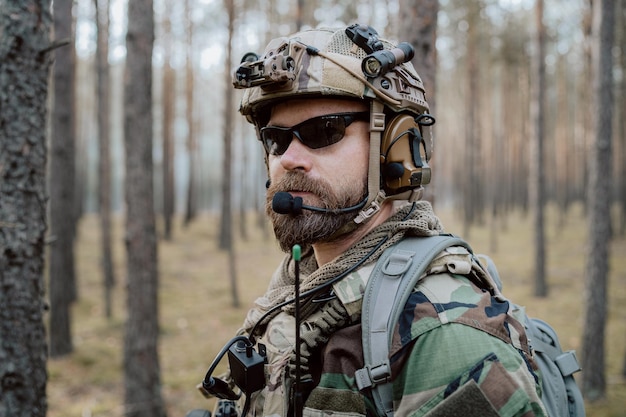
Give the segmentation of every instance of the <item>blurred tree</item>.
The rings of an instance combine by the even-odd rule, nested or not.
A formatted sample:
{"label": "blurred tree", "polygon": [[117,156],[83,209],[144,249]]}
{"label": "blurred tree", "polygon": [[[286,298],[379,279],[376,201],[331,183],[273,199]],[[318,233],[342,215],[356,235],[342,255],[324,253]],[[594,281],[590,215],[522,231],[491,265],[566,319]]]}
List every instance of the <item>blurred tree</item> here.
{"label": "blurred tree", "polygon": [[[305,2],[304,0],[297,0],[296,4],[295,21],[296,31],[298,31],[302,30],[304,24],[303,21],[303,17]],[[314,2],[309,2],[312,3]]]}
{"label": "blurred tree", "polygon": [[529,194],[534,220],[534,255],[535,267],[533,272],[535,285],[534,292],[535,296],[544,297],[548,294],[545,271],[546,256],[544,215],[545,203],[545,148],[544,144],[545,140],[546,86],[545,53],[546,33],[543,21],[544,15],[544,0],[535,0],[535,50],[532,59],[533,68],[531,88],[532,98],[530,102],[530,110],[533,130],[530,149],[529,174]]}
{"label": "blurred tree", "polygon": [[504,110],[503,123],[506,129],[505,151],[508,150],[504,157],[507,168],[507,184],[504,200],[506,209],[520,208],[525,212],[528,207],[528,181],[529,177],[527,151],[527,139],[530,135],[528,122],[530,118],[529,111],[530,107],[529,80],[531,76],[528,56],[523,53],[531,39],[525,28],[532,27],[532,18],[524,19],[515,14],[511,14],[503,25],[501,53],[505,62],[504,77]]}
{"label": "blurred tree", "polygon": [[594,100],[592,106],[594,118],[593,122],[595,138],[591,151],[589,191],[589,248],[586,271],[586,306],[584,322],[582,354],[582,364],[584,371],[582,381],[582,392],[588,400],[595,401],[604,398],[606,394],[605,359],[605,332],[607,313],[607,291],[611,229],[612,149],[613,81],[612,60],[612,50],[614,38],[615,0],[595,0],[592,5],[593,11],[592,47],[593,81]]}
{"label": "blurred tree", "polygon": [[49,178],[50,206],[50,231],[51,241],[49,250],[50,338],[50,356],[56,357],[65,355],[73,351],[71,332],[71,305],[77,298],[74,258],[74,242],[76,226],[75,197],[75,96],[75,70],[72,11],[73,0],[58,0],[53,2],[55,39],[59,41],[68,41],[69,45],[57,49],[54,53],[54,59],[52,83],[53,87],[51,125]]}
{"label": "blurred tree", "polygon": [[112,290],[115,284],[112,249],[111,190],[110,111],[110,75],[108,59],[109,25],[109,0],[94,0],[96,16],[96,27],[97,47],[95,59],[96,63],[97,79],[96,83],[99,162],[98,177],[98,206],[100,217],[101,241],[101,264],[103,275],[103,279],[105,314],[108,318],[112,318]]}
{"label": "blurred tree", "polygon": [[173,2],[166,0],[164,3],[165,11],[162,24],[163,30],[162,37],[164,61],[162,77],[162,179],[163,193],[162,197],[163,205],[163,236],[165,240],[171,240],[172,230],[172,219],[174,212],[174,200],[175,196],[174,187],[174,129],[176,94],[176,72],[172,65],[174,43],[175,41],[171,23]]}
{"label": "blurred tree", "polygon": [[60,44],[50,45],[52,22],[50,1],[25,0],[20,2],[0,2],[0,115],[0,359],[0,413],[3,417],[14,416],[45,417],[47,409],[46,385],[47,381],[46,363],[47,355],[46,337],[43,316],[45,308],[44,295],[44,241],[46,229],[46,110],[51,50]]}
{"label": "blurred tree", "polygon": [[432,114],[436,116],[436,80],[437,58],[436,44],[437,34],[437,17],[439,9],[439,0],[401,0],[399,7],[399,24],[398,39],[410,43],[415,49],[415,55],[411,62],[420,76],[426,89],[426,96]]}
{"label": "blurred tree", "polygon": [[557,75],[555,82],[557,104],[555,126],[555,153],[553,159],[555,167],[553,178],[553,187],[558,210],[559,219],[556,225],[557,233],[562,229],[569,209],[573,200],[572,185],[569,184],[575,173],[572,167],[574,161],[573,154],[573,145],[571,140],[574,136],[574,122],[573,118],[575,98],[571,93],[576,90],[571,87],[573,83],[566,56],[559,55],[556,71]]}
{"label": "blurred tree", "polygon": [[483,186],[479,169],[482,165],[481,155],[482,151],[480,118],[482,102],[480,92],[480,80],[481,70],[480,66],[481,36],[481,29],[480,18],[483,7],[482,0],[473,0],[466,3],[467,11],[466,70],[465,113],[465,160],[464,164],[465,170],[463,190],[464,230],[464,237],[469,238],[471,225],[477,222],[482,222],[482,215],[484,203]]}
{"label": "blurred tree", "polygon": [[[232,84],[230,72],[224,71],[224,93],[223,126],[222,137],[223,141],[222,178],[222,193],[220,229],[219,240],[219,247],[223,250],[230,250],[232,246],[232,183],[232,143],[234,94]],[[232,46],[234,30],[234,0],[224,0],[224,6],[227,12],[228,19],[226,56],[225,67],[230,68],[232,64]]]}
{"label": "blurred tree", "polygon": [[[621,207],[620,215],[619,217],[620,221],[616,231],[622,237],[626,236],[626,76],[622,76],[619,83],[616,107],[617,115],[616,119],[617,123],[616,136],[618,143],[616,144],[621,151],[616,153],[615,164],[616,162],[617,198]],[[626,74],[626,0],[619,0],[619,8],[616,17],[616,26],[618,33],[619,39],[617,44],[620,48],[619,61],[619,66],[622,74]],[[624,372],[626,376],[626,359],[624,365]]]}
{"label": "blurred tree", "polygon": [[126,37],[127,60],[124,80],[124,139],[126,158],[125,194],[126,198],[126,238],[128,287],[127,292],[127,318],[124,349],[125,395],[125,415],[131,417],[161,417],[166,415],[161,393],[160,371],[157,346],[159,331],[158,296],[157,243],[154,208],[152,144],[153,134],[152,95],[152,54],[154,42],[154,16],[152,0],[135,0],[128,3],[128,25]]}
{"label": "blurred tree", "polygon": [[241,184],[238,213],[239,213],[239,229],[240,235],[243,241],[248,240],[248,233],[246,217],[249,205],[248,197],[249,193],[247,191],[249,183],[248,178],[249,161],[248,142],[250,138],[243,134],[242,133],[245,128],[246,120],[242,117],[238,117],[237,120],[238,133],[235,137],[239,139],[240,153],[240,173],[238,177],[241,178]]}
{"label": "blurred tree", "polygon": [[194,34],[192,14],[192,6],[189,0],[185,0],[186,26],[185,87],[186,108],[187,130],[188,175],[187,189],[185,206],[184,225],[188,226],[192,220],[196,217],[198,209],[197,186],[196,174],[198,163],[198,150],[196,134],[196,125],[194,117],[195,108],[194,105],[194,87],[195,83],[193,58],[194,44]]}
{"label": "blurred tree", "polygon": [[[595,46],[593,39],[592,29],[593,13],[593,0],[588,0],[584,12],[584,16],[582,22],[582,29],[585,36],[585,40],[583,50],[583,72],[586,76],[586,79],[579,83],[580,97],[582,103],[593,103],[595,98],[593,96],[594,92],[592,88],[589,88],[589,83],[593,76],[592,71],[592,51]],[[593,129],[592,124],[594,115],[593,111],[583,111],[581,116],[582,120],[581,133],[583,144],[583,155],[589,155],[591,150],[593,138]],[[589,197],[589,186],[590,166],[589,157],[584,157],[580,160],[581,164],[580,171],[582,171],[581,190],[581,200],[584,206],[585,213],[588,209]]]}
{"label": "blurred tree", "polygon": [[[426,96],[430,109],[430,113],[436,116],[436,77],[437,57],[436,48],[437,26],[437,17],[439,9],[439,0],[400,0],[399,27],[398,39],[408,42],[415,48],[415,55],[411,62],[423,81],[426,92]],[[436,180],[427,188],[427,194],[425,198],[434,204],[435,189]],[[434,160],[430,160],[431,169],[435,170]],[[431,129],[436,132],[436,125]]]}
{"label": "blurred tree", "polygon": [[[233,134],[234,123],[233,122],[233,116],[234,91],[231,82],[231,75],[229,71],[225,71],[224,74],[225,81],[224,86],[224,107],[223,144],[224,148],[223,161],[222,199],[219,248],[228,252],[229,268],[231,287],[232,303],[234,307],[238,307],[240,303],[237,286],[237,278],[233,239],[232,225],[233,221],[232,216],[232,199],[233,175],[232,160]],[[226,9],[228,18],[228,26],[225,68],[232,68],[232,60],[235,12],[234,0],[224,0],[224,5]]]}

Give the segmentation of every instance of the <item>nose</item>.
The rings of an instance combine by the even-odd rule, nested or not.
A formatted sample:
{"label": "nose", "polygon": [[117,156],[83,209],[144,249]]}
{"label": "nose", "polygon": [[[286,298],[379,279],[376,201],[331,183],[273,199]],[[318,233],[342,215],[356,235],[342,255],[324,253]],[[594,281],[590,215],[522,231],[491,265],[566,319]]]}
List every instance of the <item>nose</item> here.
{"label": "nose", "polygon": [[280,157],[280,162],[285,170],[295,170],[299,169],[307,171],[311,168],[311,153],[309,148],[307,147],[294,135],[287,149]]}

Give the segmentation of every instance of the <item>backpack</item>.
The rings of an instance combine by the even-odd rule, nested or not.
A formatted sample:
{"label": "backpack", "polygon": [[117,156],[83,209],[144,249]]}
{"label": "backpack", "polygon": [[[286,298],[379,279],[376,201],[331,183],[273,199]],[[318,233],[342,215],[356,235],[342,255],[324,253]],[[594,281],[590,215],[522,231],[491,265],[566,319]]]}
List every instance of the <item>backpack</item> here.
{"label": "backpack", "polygon": [[[499,289],[501,289],[501,281],[494,263],[489,257],[482,255],[475,256],[469,244],[460,238],[453,235],[440,235],[428,237],[410,237],[387,249],[381,256],[370,275],[363,298],[362,313],[362,337],[365,366],[355,372],[356,385],[362,393],[370,392],[377,409],[377,415],[383,417],[393,417],[392,385],[390,381],[391,373],[389,358],[389,348],[394,329],[402,310],[415,286],[431,262],[437,255],[448,247],[459,246],[466,248],[474,258],[476,263],[482,266],[477,258],[482,258],[486,271]],[[547,323],[539,319],[528,317],[519,306],[510,303],[523,319],[528,339],[542,378],[542,401],[550,417],[585,417],[585,411],[582,395],[573,376],[580,368],[574,351],[563,352],[556,333]]]}

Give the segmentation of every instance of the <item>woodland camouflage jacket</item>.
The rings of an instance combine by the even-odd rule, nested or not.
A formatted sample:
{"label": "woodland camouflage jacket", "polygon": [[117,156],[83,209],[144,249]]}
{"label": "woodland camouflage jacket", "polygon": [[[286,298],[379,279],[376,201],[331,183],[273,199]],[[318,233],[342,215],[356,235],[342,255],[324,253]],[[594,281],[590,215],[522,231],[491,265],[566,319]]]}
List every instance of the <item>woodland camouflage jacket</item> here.
{"label": "woodland camouflage jacket", "polygon": [[[470,265],[462,266],[470,258],[455,249],[454,254],[445,252],[432,264],[426,277],[420,281],[411,295],[396,327],[390,352],[395,416],[546,416],[540,397],[540,383],[522,326],[513,316],[510,303],[476,286],[470,275],[453,274],[446,267],[448,258],[453,257],[456,272],[471,269]],[[335,285],[334,290],[351,318],[351,324],[333,333],[329,340],[315,352],[309,365],[314,381],[313,388],[308,390],[303,411],[303,416],[375,416],[375,408],[372,401],[357,389],[354,377],[355,371],[364,366],[360,318],[362,292],[375,264],[369,264],[359,269]],[[291,416],[289,387],[293,384],[286,369],[294,344],[294,317],[283,311],[270,322],[260,342],[267,346],[266,388],[253,395],[250,416]]]}

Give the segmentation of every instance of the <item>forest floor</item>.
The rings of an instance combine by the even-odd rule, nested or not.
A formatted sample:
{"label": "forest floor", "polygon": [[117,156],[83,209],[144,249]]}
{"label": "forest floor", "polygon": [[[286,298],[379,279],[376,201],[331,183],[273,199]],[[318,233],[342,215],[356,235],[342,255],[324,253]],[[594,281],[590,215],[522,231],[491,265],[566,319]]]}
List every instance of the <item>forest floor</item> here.
{"label": "forest floor", "polygon": [[[254,299],[264,292],[271,274],[282,256],[272,237],[264,236],[251,215],[246,226],[249,237],[244,241],[236,228],[236,273],[240,307],[234,307],[226,253],[218,250],[218,217],[204,214],[185,230],[177,221],[171,241],[160,240],[159,249],[161,338],[159,347],[162,391],[169,417],[183,417],[187,411],[196,408],[212,409],[212,402],[204,399],[196,389],[216,354],[234,334]],[[99,249],[99,222],[94,214],[81,220],[76,245],[79,301],[72,308],[74,352],[67,357],[49,360],[48,401],[50,417],[124,416],[123,368],[122,363],[126,298],[125,285],[125,259],[122,218],[116,218],[114,234],[115,245],[114,252],[117,284],[114,290],[113,318],[107,319],[104,314],[103,295]],[[533,248],[532,219],[514,212],[504,221],[498,221],[495,228],[475,226],[470,229],[470,236],[465,236],[476,252],[489,254],[497,265],[504,284],[504,294],[517,303],[526,306],[528,315],[543,318],[557,329],[564,350],[577,349],[580,354],[584,306],[584,279],[587,225],[580,208],[573,208],[564,217],[549,209],[546,234],[548,253],[547,262],[548,298],[533,297]],[[626,416],[626,381],[620,376],[626,354],[626,238],[613,239],[609,288],[608,321],[606,331],[606,357],[607,399],[594,404],[587,404],[587,415],[594,417]],[[459,214],[442,210],[439,214],[448,232],[462,234]],[[217,370],[225,367],[226,359]]]}

